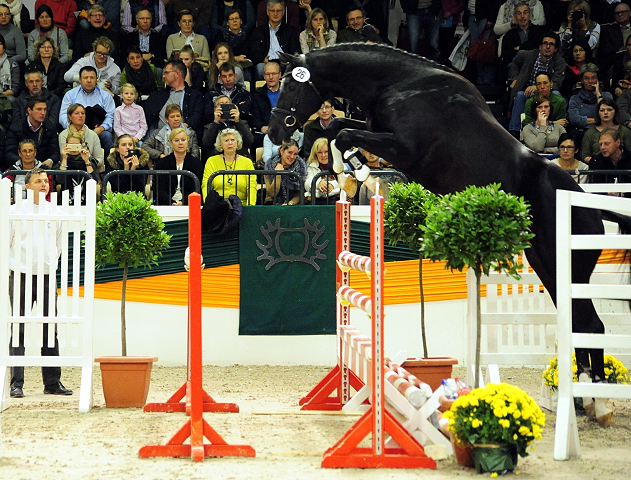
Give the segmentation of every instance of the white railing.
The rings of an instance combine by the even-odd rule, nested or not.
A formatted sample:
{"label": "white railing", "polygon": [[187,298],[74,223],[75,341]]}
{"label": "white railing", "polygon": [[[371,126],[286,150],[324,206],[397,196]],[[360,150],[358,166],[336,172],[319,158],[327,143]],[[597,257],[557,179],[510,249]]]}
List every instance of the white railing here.
{"label": "white railing", "polygon": [[[15,188],[16,204],[11,206],[11,181],[3,178],[0,182],[0,291],[5,299],[0,312],[0,411],[10,405],[9,391],[10,367],[23,366],[67,367],[77,366],[82,368],[79,408],[80,412],[88,412],[92,406],[93,326],[95,241],[96,181],[86,181],[86,205],[69,206],[69,191],[63,191],[61,206],[57,206],[57,192],[52,192],[49,203],[44,203],[44,195],[40,194],[40,206],[34,202],[33,190],[28,190],[27,198],[23,200],[20,185]],[[9,356],[9,345],[19,347],[19,324],[24,328],[25,356]],[[8,300],[11,253],[17,270],[25,275],[13,275],[13,306]],[[45,343],[49,348],[55,346],[55,331],[59,342],[59,356],[41,356],[40,349]],[[44,298],[51,298],[49,312],[44,311]],[[48,292],[44,288],[44,276],[57,281],[50,281]],[[83,266],[83,299],[80,294],[81,268]],[[49,325],[47,338],[43,338],[43,324]],[[75,198],[81,198],[81,186],[75,188]],[[19,308],[21,299],[25,307],[22,315]],[[50,251],[50,267],[45,266],[49,255]],[[23,299],[20,290],[22,286],[24,292]],[[72,256],[68,253],[72,244]]]}
{"label": "white railing", "polygon": [[584,334],[572,333],[572,298],[631,299],[631,286],[628,281],[624,284],[613,285],[606,283],[573,284],[571,257],[573,251],[607,248],[612,249],[631,249],[631,235],[571,235],[572,225],[571,211],[573,207],[607,210],[631,216],[631,200],[624,198],[558,190],[557,195],[556,219],[557,257],[558,358],[559,397],[558,399],[554,455],[555,460],[565,460],[571,456],[580,456],[580,445],[573,401],[573,397],[616,398],[631,398],[631,387],[625,385],[574,383],[571,362],[571,354],[575,348],[624,349],[628,351],[631,347],[631,335],[613,334]]}

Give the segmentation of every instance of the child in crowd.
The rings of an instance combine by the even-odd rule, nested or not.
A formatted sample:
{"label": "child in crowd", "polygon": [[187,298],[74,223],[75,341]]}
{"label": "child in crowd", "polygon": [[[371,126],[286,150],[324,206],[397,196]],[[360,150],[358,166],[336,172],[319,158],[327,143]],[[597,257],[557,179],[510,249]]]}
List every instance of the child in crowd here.
{"label": "child in crowd", "polygon": [[117,137],[127,134],[133,138],[134,144],[140,146],[141,141],[147,132],[147,124],[144,111],[140,106],[135,103],[137,96],[137,91],[134,85],[127,83],[121,87],[121,97],[124,104],[116,108],[114,116],[114,130]]}

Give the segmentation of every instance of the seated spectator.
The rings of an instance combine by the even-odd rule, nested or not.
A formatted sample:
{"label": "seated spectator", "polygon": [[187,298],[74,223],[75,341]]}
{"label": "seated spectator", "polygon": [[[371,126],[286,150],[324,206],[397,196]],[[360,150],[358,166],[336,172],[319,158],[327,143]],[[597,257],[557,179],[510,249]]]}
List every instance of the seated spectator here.
{"label": "seated spectator", "polygon": [[[203,176],[203,169],[202,164],[199,158],[189,154],[188,135],[185,129],[180,127],[172,130],[169,135],[169,142],[172,150],[170,154],[158,160],[155,166],[155,170],[186,170],[196,175],[201,183]],[[193,180],[187,176],[175,175],[171,177],[159,176],[154,177],[154,183],[157,193],[157,205],[168,205],[177,206],[188,205],[188,196],[195,191],[195,184]]]}
{"label": "seated spectator", "polygon": [[590,167],[587,164],[579,160],[578,156],[579,150],[572,135],[568,133],[565,133],[560,136],[558,141],[559,157],[552,160],[553,163],[559,166],[569,174],[570,174],[577,183],[588,183],[588,175],[579,175],[579,171],[586,170]]}
{"label": "seated spectator", "polygon": [[18,146],[23,139],[32,139],[37,150],[36,157],[41,163],[41,167],[47,169],[57,168],[60,160],[60,155],[57,140],[57,126],[52,122],[46,120],[47,104],[43,97],[30,97],[27,103],[27,115],[20,119],[14,120],[8,130],[5,141],[5,161],[11,164],[15,164],[18,160]]}
{"label": "seated spectator", "polygon": [[582,85],[580,77],[580,70],[582,66],[588,63],[592,63],[592,52],[586,40],[584,39],[578,39],[566,53],[567,66],[565,72],[563,84],[561,87],[561,92],[564,97],[569,99],[572,95],[576,94]]}
{"label": "seated spectator", "polygon": [[[66,142],[61,151],[61,161],[60,168],[62,171],[67,170],[74,170],[85,171],[98,183],[100,183],[100,175],[98,169],[98,160],[92,156],[90,152],[83,143],[83,138],[81,134],[77,132],[72,132],[66,138]],[[62,190],[69,190],[71,204],[74,204],[74,189],[77,185],[81,186],[81,204],[85,204],[85,177],[81,175],[73,176],[66,175],[62,176],[58,176],[57,183],[61,184]]]}
{"label": "seated spectator", "polygon": [[[122,32],[129,34],[141,30],[138,21],[138,16],[140,12],[148,12],[151,17],[148,27],[159,34],[167,22],[166,11],[163,0],[129,0],[124,5],[121,26]],[[153,18],[156,19],[154,23]]]}
{"label": "seated spectator", "polygon": [[26,88],[21,91],[19,96],[16,97],[13,106],[13,120],[22,119],[27,115],[27,103],[29,98],[34,97],[42,97],[45,101],[47,106],[46,119],[54,124],[57,124],[61,106],[61,102],[60,98],[45,87],[43,77],[39,70],[33,69],[29,69],[24,75],[24,81]]}
{"label": "seated spectator", "polygon": [[[146,170],[149,162],[149,156],[145,150],[136,147],[130,135],[124,135],[116,139],[115,149],[108,154],[105,164],[105,173],[117,170]],[[145,175],[133,175],[129,176],[116,176],[110,179],[109,183],[113,192],[127,192],[132,191],[144,193],[147,179]],[[107,188],[104,184],[103,188]]]}
{"label": "seated spectator", "polygon": [[87,22],[88,22],[87,29],[81,29],[74,39],[72,59],[76,61],[82,57],[90,55],[94,50],[94,41],[101,37],[107,37],[113,42],[113,47],[108,54],[114,58],[118,58],[118,47],[119,37],[118,30],[113,27],[107,28],[108,20],[112,21],[112,18],[106,18],[106,13],[104,7],[98,4],[91,5],[87,13],[88,17]]}
{"label": "seated spectator", "polygon": [[219,70],[219,79],[221,83],[218,82],[209,93],[208,98],[214,103],[219,96],[226,95],[230,100],[230,102],[238,106],[241,118],[246,120],[249,118],[251,107],[251,98],[250,94],[243,86],[236,83],[237,79],[233,65],[227,62],[222,64]]}
{"label": "seated spectator", "polygon": [[[50,169],[50,167],[44,166],[41,161],[37,158],[37,148],[34,141],[31,139],[27,138],[18,143],[15,156],[17,159],[7,170],[22,171],[30,171],[35,168]],[[21,175],[9,175],[8,178],[13,182],[13,186],[18,185],[22,185],[22,198],[26,198],[27,193],[25,187],[26,174]],[[51,178],[49,175],[49,182]]]}
{"label": "seated spectator", "polygon": [[[167,30],[166,34],[176,33],[181,27],[179,24],[180,19],[179,14],[184,10],[186,10],[194,17],[194,21],[191,25],[192,30],[198,35],[204,36],[208,41],[212,40],[209,24],[212,13],[213,0],[169,0],[166,4],[165,2],[168,25],[163,28],[163,34],[165,34],[164,30]],[[199,53],[195,47],[194,50]]]}
{"label": "seated spectator", "polygon": [[10,10],[12,23],[21,30],[24,38],[27,38],[29,34],[34,28],[34,24],[30,17],[30,13],[27,7],[22,0],[3,0],[3,3],[7,5]]}
{"label": "seated spectator", "polygon": [[518,52],[536,49],[540,44],[544,29],[545,20],[542,3],[538,0],[534,0],[533,12],[528,2],[523,1],[516,4],[513,2],[506,2],[501,6],[498,14],[498,18],[493,29],[496,35],[501,36],[499,51],[502,61],[502,68],[506,69]]}
{"label": "seated spectator", "polygon": [[280,65],[275,62],[268,62],[264,68],[264,73],[265,85],[257,88],[251,96],[251,114],[249,118],[249,123],[254,133],[254,148],[258,148],[263,146],[263,138],[267,133],[272,110],[276,105],[280,91],[280,82],[281,76]]}
{"label": "seated spectator", "polygon": [[[245,156],[249,156],[250,147],[253,141],[253,135],[247,122],[241,119],[239,107],[231,102],[227,96],[221,95],[214,100],[214,121],[204,127],[204,133],[202,143],[207,152],[206,157],[218,154],[214,147],[220,131],[227,129],[233,129],[239,132],[242,146],[238,149],[237,154]],[[229,118],[224,114],[221,105],[231,105],[232,107],[229,113]]]}
{"label": "seated spectator", "polygon": [[[212,156],[206,161],[202,183],[202,195],[205,202],[207,197],[210,177],[217,171],[226,170],[255,170],[252,161],[248,158],[237,153],[243,147],[241,136],[238,131],[231,129],[223,129],[217,136],[215,148],[220,154]],[[210,187],[214,190],[223,198],[227,198],[231,195],[237,195],[245,205],[255,205],[257,196],[257,175],[239,176],[227,174],[215,176]]]}
{"label": "seated spectator", "polygon": [[582,86],[578,93],[570,98],[568,109],[569,122],[574,132],[574,135],[577,141],[581,141],[586,130],[594,126],[597,116],[597,103],[604,98],[612,99],[612,95],[608,92],[604,91],[601,93],[598,76],[599,69],[594,63],[583,65],[580,72]]}
{"label": "seated spectator", "polygon": [[199,149],[197,137],[195,131],[182,124],[182,111],[179,105],[171,104],[166,107],[165,114],[166,125],[159,129],[155,129],[147,140],[143,143],[143,147],[150,156],[150,166],[155,165],[158,160],[167,156],[172,152],[169,137],[172,131],[178,128],[184,128],[188,137],[188,151],[193,156],[199,158]]}
{"label": "seated spectator", "polygon": [[548,98],[539,95],[532,101],[531,112],[531,116],[535,120],[523,128],[523,136],[524,144],[536,153],[545,154],[554,154],[558,153],[558,140],[562,134],[566,133],[564,127],[555,123],[550,120],[552,113],[551,104]]}
{"label": "seated spectator", "polygon": [[195,61],[193,49],[188,45],[184,45],[180,51],[179,58],[184,64],[187,70],[185,81],[189,86],[203,94],[205,93],[205,83],[206,74],[201,64]]}
{"label": "seated spectator", "polygon": [[146,99],[151,93],[164,86],[161,76],[155,66],[144,59],[139,47],[137,46],[131,46],[128,51],[127,57],[127,61],[121,73],[120,80],[121,84],[129,83],[134,85],[140,95]]}
{"label": "seated spectator", "polygon": [[115,106],[113,98],[111,94],[101,89],[97,84],[97,73],[95,67],[88,65],[81,68],[79,75],[79,85],[66,93],[63,98],[59,118],[59,122],[65,129],[70,124],[67,115],[68,108],[71,104],[78,103],[85,107],[86,118],[85,123],[90,128],[99,136],[100,142],[105,152],[109,152],[113,146],[113,125]]}
{"label": "seated spectator", "polygon": [[[255,28],[251,36],[250,58],[256,67],[257,79],[263,79],[263,69],[265,64],[272,60],[279,60],[278,52],[282,52],[291,54],[300,53],[300,43],[297,29],[289,25],[281,22],[285,11],[285,6],[283,2],[279,2],[273,3],[271,0],[267,2],[267,10],[268,22]],[[272,43],[272,36],[275,38]]]}
{"label": "seated spectator", "polygon": [[27,58],[26,46],[23,34],[20,28],[15,25],[12,20],[13,15],[11,13],[9,6],[5,4],[0,4],[0,33],[4,40],[4,49],[7,56],[10,61],[23,65]]}
{"label": "seated spectator", "polygon": [[64,75],[64,80],[69,83],[79,82],[79,72],[86,66],[92,66],[96,70],[99,87],[113,96],[118,94],[120,90],[120,83],[121,71],[114,61],[112,54],[114,50],[114,44],[108,37],[99,37],[93,41],[93,52],[87,56],[79,59],[74,64]]}
{"label": "seated spectator", "polygon": [[59,134],[59,148],[61,151],[66,144],[68,136],[72,134],[77,134],[81,139],[81,145],[88,150],[91,158],[95,159],[97,165],[97,169],[102,170],[104,166],[104,152],[98,135],[85,124],[86,118],[86,110],[81,104],[73,103],[68,107],[66,111],[68,122],[68,127]]}
{"label": "seated spectator", "polygon": [[121,3],[117,0],[76,0],[77,6],[80,11],[78,23],[79,31],[79,35],[83,33],[85,30],[89,30],[92,23],[90,20],[90,8],[95,5],[102,7],[104,16],[106,20],[104,23],[105,28],[112,30],[117,36],[120,32],[121,8]]}
{"label": "seated spectator", "polygon": [[279,153],[267,161],[265,165],[265,170],[291,171],[297,174],[298,178],[287,175],[265,175],[264,178],[266,186],[266,195],[265,204],[272,203],[286,205],[295,205],[301,203],[301,190],[303,190],[307,172],[306,164],[302,158],[298,155],[299,148],[297,143],[293,140],[289,140],[281,145]]}
{"label": "seated spectator", "polygon": [[306,54],[313,50],[323,48],[329,45],[335,45],[337,38],[337,34],[330,26],[328,18],[325,12],[319,8],[314,8],[308,16],[305,30],[300,32],[299,39],[302,53]]}
{"label": "seated spectator", "polygon": [[168,105],[174,104],[181,105],[184,124],[197,132],[201,132],[204,124],[204,98],[201,93],[193,89],[185,83],[186,68],[181,60],[169,60],[163,72],[163,76],[166,86],[150,95],[144,103],[145,115],[150,128],[154,127],[161,128],[166,125],[165,116],[165,111]]}
{"label": "seated spectator", "polygon": [[50,37],[42,37],[35,42],[34,49],[34,59],[28,66],[29,71],[35,70],[39,71],[42,77],[45,87],[60,99],[68,86],[64,79],[66,67],[59,59],[59,51],[54,42]]}
{"label": "seated spectator", "polygon": [[[631,88],[626,88],[617,96],[616,102],[619,108],[619,123],[626,126],[631,129]],[[631,74],[631,65],[629,65],[629,71]],[[629,81],[631,87],[631,77]]]}
{"label": "seated spectator", "polygon": [[310,152],[314,141],[318,138],[325,137],[330,141],[335,138],[335,133],[327,130],[330,125],[333,118],[335,118],[333,114],[333,99],[324,101],[317,113],[318,117],[305,123],[303,129],[304,133],[303,152]]}
{"label": "seated spectator", "polygon": [[244,71],[234,56],[228,44],[224,43],[218,43],[213,50],[209,71],[209,76],[210,80],[209,89],[213,89],[219,83],[223,83],[219,77],[219,70],[222,64],[229,63],[234,66],[234,70],[237,76],[237,84],[244,85]]}
{"label": "seated spectator", "polygon": [[[20,69],[18,63],[9,59],[6,53],[5,46],[5,42],[3,37],[0,33],[0,93],[6,101],[6,109],[9,110],[15,98],[19,94],[20,86]],[[8,123],[8,117],[7,119],[3,119],[1,123]]]}
{"label": "seated spectator", "polygon": [[584,162],[589,163],[592,157],[599,152],[599,140],[601,132],[605,130],[617,130],[620,135],[622,147],[631,146],[631,130],[625,126],[618,124],[618,107],[615,101],[609,98],[602,98],[598,104],[598,114],[595,120],[594,128],[588,129],[582,139],[581,158]]}
{"label": "seated spectator", "polygon": [[167,58],[178,58],[173,56],[174,51],[177,55],[182,48],[186,44],[191,46],[198,57],[209,59],[210,55],[209,45],[205,35],[197,34],[193,31],[194,17],[190,10],[182,10],[177,15],[177,21],[180,31],[171,35],[167,39],[166,48]]}
{"label": "seated spectator", "polygon": [[[263,169],[266,162],[280,152],[280,146],[273,144],[268,135],[266,134],[263,140],[263,147],[264,149],[261,161],[257,162],[257,168]],[[303,149],[304,133],[297,130],[292,134],[291,139],[297,143],[299,147],[299,149]]]}
{"label": "seated spectator", "polygon": [[561,54],[568,50],[576,39],[575,35],[588,41],[589,46],[594,52],[598,44],[600,36],[600,25],[590,19],[591,9],[587,0],[572,0],[568,6],[567,19],[561,26],[559,33],[561,49]]}
{"label": "seated spectator", "polygon": [[214,39],[222,33],[229,25],[228,21],[232,12],[238,12],[244,31],[249,32],[253,30],[256,24],[256,15],[254,8],[249,0],[235,0],[229,1],[230,5],[226,5],[226,0],[215,0],[213,6],[210,24],[211,34]]}
{"label": "seated spectator", "polygon": [[[77,9],[77,3],[73,0],[36,0],[34,8],[37,13],[42,5],[48,5],[53,10],[54,24],[56,26],[65,32],[68,39],[70,39],[73,35],[75,30],[77,17],[76,17],[75,12]],[[40,28],[38,20],[39,15],[36,13],[35,18],[35,28]]]}
{"label": "seated spectator", "polygon": [[70,59],[69,53],[68,38],[65,32],[55,25],[54,21],[52,7],[42,3],[36,11],[36,15],[39,27],[29,32],[27,54],[29,63],[33,63],[36,58],[37,51],[35,44],[39,41],[47,37],[51,41],[53,46],[57,46],[57,57],[62,64],[67,63]]}
{"label": "seated spectator", "polygon": [[[359,205],[370,205],[370,199],[374,194],[378,183],[380,187],[380,194],[387,199],[388,195],[389,187],[391,183],[397,183],[402,181],[401,177],[396,175],[373,175],[371,174],[362,184],[359,190],[358,201]],[[396,171],[388,162],[374,154],[371,153],[364,149],[362,153],[366,159],[366,164],[369,168],[371,172]],[[353,197],[353,177],[347,177],[350,179],[349,186],[345,186],[344,189],[349,197]]]}
{"label": "seated spectator", "polygon": [[382,39],[372,26],[366,23],[366,15],[363,9],[352,7],[347,12],[345,17],[347,24],[346,28],[338,30],[336,43],[383,43]]}
{"label": "seated spectator", "polygon": [[126,134],[131,136],[134,144],[140,146],[142,140],[147,132],[147,126],[144,111],[136,102],[138,95],[136,89],[133,85],[128,83],[121,88],[121,96],[123,104],[116,108],[114,118],[114,131],[117,136],[121,136]]}
{"label": "seated spectator", "polygon": [[166,58],[166,41],[165,37],[152,29],[152,22],[153,16],[150,10],[142,9],[135,14],[136,22],[136,29],[129,33],[123,35],[121,39],[121,44],[128,47],[128,53],[132,47],[138,47],[144,60],[157,68],[162,69]]}
{"label": "seated spectator", "polygon": [[[549,115],[549,120],[565,128],[568,124],[566,104],[566,100],[559,95],[553,93],[554,84],[547,72],[542,72],[536,75],[536,86],[538,95],[546,98],[550,100],[551,111]],[[524,126],[533,122],[536,118],[531,116],[532,112],[532,104],[535,97],[531,97],[526,101],[525,108],[525,120],[523,123]]]}
{"label": "seated spectator", "polygon": [[[298,4],[291,0],[284,0],[284,12],[282,15],[281,22],[291,26],[298,31],[301,31],[300,18],[300,8]],[[268,21],[268,15],[267,10],[269,7],[269,0],[263,0],[258,3],[256,25],[257,27],[266,24]]]}
{"label": "seated spectator", "polygon": [[[626,3],[621,2],[616,4],[614,11],[614,23],[607,23],[602,25],[600,38],[598,48],[598,65],[602,72],[609,72],[611,67],[617,63],[619,69],[618,74],[618,78],[614,80],[613,88],[617,87],[617,81],[621,78],[624,66],[629,60],[625,45],[628,45],[631,13],[631,7]],[[608,80],[608,75],[605,79],[605,85],[609,86]],[[620,61],[621,56],[627,57],[626,60]],[[613,92],[613,89],[607,89]]]}
{"label": "seated spectator", "polygon": [[560,87],[563,82],[566,65],[565,61],[558,51],[558,36],[554,33],[550,32],[543,35],[541,43],[538,50],[525,51],[515,56],[509,67],[510,96],[511,100],[511,115],[509,129],[514,136],[518,137],[520,128],[520,116],[525,110],[525,103],[527,99],[535,94],[537,88],[535,84],[536,74],[542,71],[548,72],[554,84]]}
{"label": "seated spectator", "polygon": [[[252,71],[253,63],[248,58],[250,46],[249,34],[242,26],[242,19],[239,11],[233,9],[228,12],[227,27],[217,34],[215,38],[215,45],[213,55],[211,62],[211,68],[217,67],[215,74],[218,74],[218,58],[214,56],[219,44],[225,44],[233,56],[233,61],[238,62],[238,65],[243,71],[245,81],[253,82]],[[238,68],[237,75],[239,75]]]}
{"label": "seated spectator", "polygon": [[[619,170],[631,170],[631,153],[626,149],[621,146],[621,139],[619,130],[607,129],[601,132],[599,143],[600,148],[600,152],[592,158],[589,164],[589,170],[610,170],[613,174],[599,174],[590,176],[590,183],[631,183],[631,176],[627,174],[623,175],[618,175],[614,173]],[[622,196],[617,192],[610,192],[609,194],[615,196]],[[631,193],[625,193],[624,196],[630,197]]]}
{"label": "seated spectator", "polygon": [[625,48],[615,54],[612,67],[611,82],[609,90],[616,96],[620,95],[622,91],[631,87],[631,34],[625,43]]}
{"label": "seated spectator", "polygon": [[[325,138],[318,138],[313,144],[307,164],[307,174],[305,182],[305,200],[311,202],[315,192],[315,203],[319,205],[334,204],[340,197],[340,189],[335,175],[329,167],[328,146],[328,140]],[[313,182],[314,178],[325,171],[327,175],[321,176],[316,180],[315,189],[316,190],[312,191]]]}

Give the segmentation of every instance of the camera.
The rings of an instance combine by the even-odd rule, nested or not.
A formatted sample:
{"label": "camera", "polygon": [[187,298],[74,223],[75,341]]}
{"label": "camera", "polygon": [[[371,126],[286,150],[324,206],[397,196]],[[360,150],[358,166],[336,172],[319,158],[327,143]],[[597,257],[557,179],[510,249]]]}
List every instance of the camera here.
{"label": "camera", "polygon": [[221,104],[220,106],[222,111],[221,116],[221,120],[226,121],[232,120],[231,119],[231,111],[235,106],[235,105],[231,103],[229,104]]}
{"label": "camera", "polygon": [[136,156],[140,156],[140,150],[138,149],[131,149],[128,151],[127,158],[129,158],[135,155]]}
{"label": "camera", "polygon": [[571,15],[572,21],[575,21],[580,20],[584,18],[585,14],[584,10],[580,9],[576,9],[578,10],[574,10]]}
{"label": "camera", "polygon": [[77,143],[69,143],[67,149],[69,153],[75,155],[80,154],[82,147],[82,145]]}

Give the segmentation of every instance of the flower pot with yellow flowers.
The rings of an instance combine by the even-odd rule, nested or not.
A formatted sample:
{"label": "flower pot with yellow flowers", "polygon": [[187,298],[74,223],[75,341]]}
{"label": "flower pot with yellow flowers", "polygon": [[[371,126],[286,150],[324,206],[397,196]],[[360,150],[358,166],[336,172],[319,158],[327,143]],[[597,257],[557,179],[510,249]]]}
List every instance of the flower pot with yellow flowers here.
{"label": "flower pot with yellow flowers", "polygon": [[478,472],[490,472],[505,473],[514,470],[517,464],[518,456],[528,456],[528,449],[534,440],[541,439],[543,428],[545,424],[545,416],[534,400],[518,387],[505,383],[501,384],[488,384],[484,387],[475,389],[468,394],[457,398],[450,410],[443,415],[449,420],[449,433],[464,443],[468,443],[473,446],[473,458]]}

